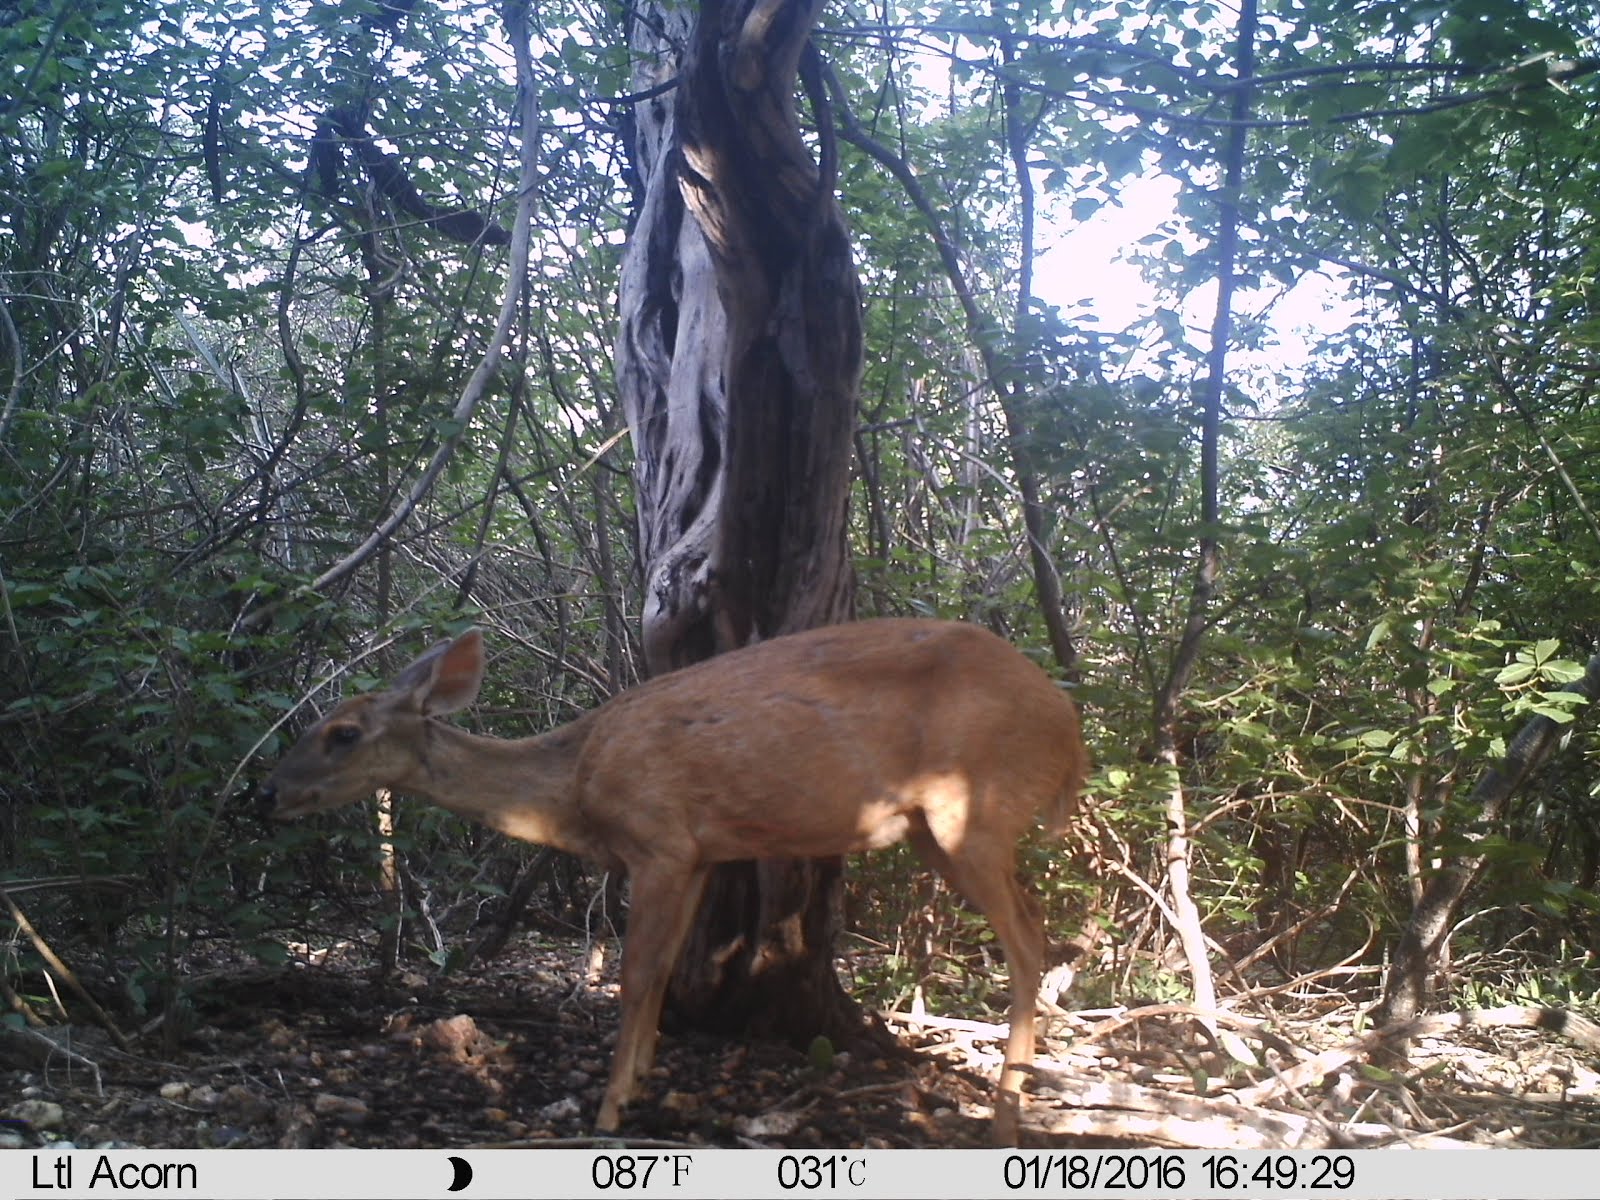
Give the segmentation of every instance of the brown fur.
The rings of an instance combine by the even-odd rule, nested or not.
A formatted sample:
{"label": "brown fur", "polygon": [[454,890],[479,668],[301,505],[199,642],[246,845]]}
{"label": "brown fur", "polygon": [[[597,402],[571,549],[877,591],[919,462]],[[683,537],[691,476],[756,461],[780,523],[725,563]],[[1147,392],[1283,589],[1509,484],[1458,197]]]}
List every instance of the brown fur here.
{"label": "brown fur", "polygon": [[543,736],[513,741],[477,737],[434,719],[471,703],[483,675],[483,643],[475,630],[435,647],[406,670],[386,692],[346,701],[310,729],[282,760],[267,786],[283,819],[351,803],[382,787],[414,793],[506,833],[628,868],[633,896],[623,963],[623,1021],[598,1127],[611,1130],[653,1054],[662,996],[711,864],[739,859],[831,856],[910,840],[924,859],[988,917],[1007,955],[1012,987],[1011,1025],[996,1124],[997,1141],[1014,1142],[1020,1084],[1033,1055],[1033,1016],[1044,943],[1037,907],[1015,879],[1015,844],[1040,813],[1055,834],[1071,817],[1087,768],[1075,706],[1045,673],[1006,642],[974,625],[896,618],[854,623],[774,639],[658,678]]}

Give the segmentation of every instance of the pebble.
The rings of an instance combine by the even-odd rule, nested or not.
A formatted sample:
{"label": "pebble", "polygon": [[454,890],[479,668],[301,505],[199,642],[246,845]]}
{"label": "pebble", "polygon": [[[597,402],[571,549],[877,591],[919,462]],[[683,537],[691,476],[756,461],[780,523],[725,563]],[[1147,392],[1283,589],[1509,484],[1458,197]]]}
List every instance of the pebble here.
{"label": "pebble", "polygon": [[342,1096],[331,1093],[321,1093],[314,1098],[312,1105],[313,1112],[319,1117],[328,1118],[349,1124],[360,1124],[368,1118],[370,1111],[366,1103],[358,1098]]}
{"label": "pebble", "polygon": [[24,1122],[39,1131],[55,1129],[61,1127],[64,1122],[65,1116],[62,1106],[53,1102],[36,1099],[27,1099],[14,1104],[5,1110],[5,1115],[10,1118]]}

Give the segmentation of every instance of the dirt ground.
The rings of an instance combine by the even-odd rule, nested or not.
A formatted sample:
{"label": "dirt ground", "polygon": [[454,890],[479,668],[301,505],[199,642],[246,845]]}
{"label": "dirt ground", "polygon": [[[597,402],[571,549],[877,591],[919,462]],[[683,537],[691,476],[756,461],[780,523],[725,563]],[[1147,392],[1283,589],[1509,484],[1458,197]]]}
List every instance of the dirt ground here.
{"label": "dirt ground", "polygon": [[[11,1035],[0,1047],[0,1142],[16,1147],[66,1143],[80,1147],[425,1148],[494,1145],[598,1145],[590,1130],[608,1067],[617,1014],[615,985],[604,969],[589,981],[580,947],[527,937],[484,966],[450,977],[411,970],[380,984],[363,964],[329,956],[270,969],[243,963],[196,963],[195,1007],[173,1050],[163,1050],[161,1029],[136,1037],[128,1054],[93,1024],[47,1031],[72,1053],[50,1052],[38,1036]],[[1516,1029],[1474,1030],[1423,1043],[1405,1075],[1352,1071],[1257,1108],[1228,1107],[1227,1089],[1271,1078],[1270,1070],[1208,1065],[1195,1052],[1187,1020],[1170,1013],[1144,1020],[1133,1014],[1084,1014],[1048,1022],[1040,1054],[1057,1062],[1037,1077],[1025,1111],[1024,1145],[1039,1147],[1160,1145],[1311,1146],[1337,1123],[1361,1146],[1441,1138],[1490,1145],[1600,1146],[1600,1080],[1586,1056],[1546,1032]],[[933,1028],[892,1020],[901,1052],[808,1053],[775,1043],[739,1044],[703,1035],[664,1035],[656,1068],[626,1115],[623,1134],[633,1144],[793,1148],[983,1147],[989,1144],[990,1090],[1000,1059],[997,1027],[978,1022],[933,1020]],[[1275,1034],[1309,1054],[1349,1038],[1352,1013],[1329,1005],[1273,1019]],[[1152,1119],[1170,1123],[1152,1136]]]}

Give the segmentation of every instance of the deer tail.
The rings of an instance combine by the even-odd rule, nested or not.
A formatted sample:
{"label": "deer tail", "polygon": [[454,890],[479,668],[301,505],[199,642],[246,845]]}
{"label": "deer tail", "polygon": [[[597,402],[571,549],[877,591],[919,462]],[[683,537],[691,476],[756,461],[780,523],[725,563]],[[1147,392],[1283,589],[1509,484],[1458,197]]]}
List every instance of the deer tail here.
{"label": "deer tail", "polygon": [[1045,827],[1047,834],[1053,837],[1062,837],[1079,807],[1080,795],[1090,766],[1087,753],[1078,737],[1071,738],[1069,760],[1060,786],[1052,798],[1046,816]]}

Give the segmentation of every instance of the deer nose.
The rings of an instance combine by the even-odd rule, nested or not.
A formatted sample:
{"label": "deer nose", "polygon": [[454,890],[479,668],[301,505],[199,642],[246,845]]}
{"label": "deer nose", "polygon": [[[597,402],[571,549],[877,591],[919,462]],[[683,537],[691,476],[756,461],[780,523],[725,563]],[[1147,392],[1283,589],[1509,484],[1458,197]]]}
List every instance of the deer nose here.
{"label": "deer nose", "polygon": [[277,790],[273,782],[269,780],[257,786],[257,806],[259,815],[265,817],[270,815],[277,802]]}

